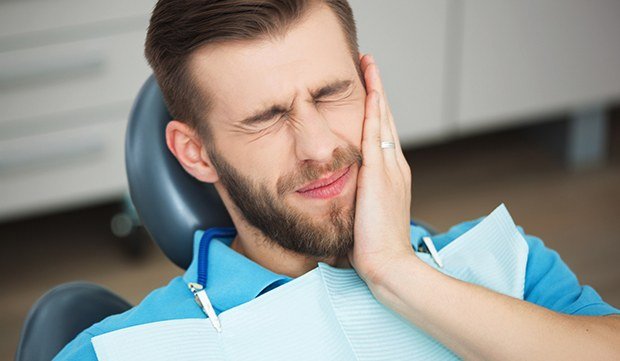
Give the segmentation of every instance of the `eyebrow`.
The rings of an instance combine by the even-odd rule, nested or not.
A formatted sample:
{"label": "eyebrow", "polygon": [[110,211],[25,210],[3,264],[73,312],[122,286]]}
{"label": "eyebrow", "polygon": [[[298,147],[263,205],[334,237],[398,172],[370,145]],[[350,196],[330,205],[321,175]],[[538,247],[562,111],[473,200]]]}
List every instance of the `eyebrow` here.
{"label": "eyebrow", "polygon": [[[240,121],[240,124],[249,126],[271,119],[276,115],[285,113],[289,110],[289,106],[274,104],[263,110],[258,111]],[[318,99],[332,95],[339,94],[349,89],[353,82],[352,80],[335,80],[317,89],[309,91],[313,99]]]}
{"label": "eyebrow", "polygon": [[342,93],[350,87],[354,83],[350,80],[337,80],[310,92],[313,99],[317,99],[328,96]]}

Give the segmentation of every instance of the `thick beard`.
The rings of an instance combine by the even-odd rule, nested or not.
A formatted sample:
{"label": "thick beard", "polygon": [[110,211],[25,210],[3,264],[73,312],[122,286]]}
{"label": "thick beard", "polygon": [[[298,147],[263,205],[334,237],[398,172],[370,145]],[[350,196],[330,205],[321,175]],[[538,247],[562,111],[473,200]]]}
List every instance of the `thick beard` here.
{"label": "thick beard", "polygon": [[[269,191],[267,187],[243,175],[214,150],[210,148],[209,155],[222,183],[233,202],[247,222],[262,232],[267,240],[296,253],[320,259],[331,257],[344,257],[353,248],[354,234],[355,203],[349,210],[332,202],[329,209],[329,220],[325,222],[318,222],[296,209],[288,206]],[[331,165],[321,167],[310,164],[294,174],[285,176],[278,180],[277,195],[281,200],[285,195],[303,184],[316,180],[323,174],[341,169],[354,163],[360,167],[362,160],[360,151],[350,144],[347,148],[339,148],[334,151],[334,158]]]}

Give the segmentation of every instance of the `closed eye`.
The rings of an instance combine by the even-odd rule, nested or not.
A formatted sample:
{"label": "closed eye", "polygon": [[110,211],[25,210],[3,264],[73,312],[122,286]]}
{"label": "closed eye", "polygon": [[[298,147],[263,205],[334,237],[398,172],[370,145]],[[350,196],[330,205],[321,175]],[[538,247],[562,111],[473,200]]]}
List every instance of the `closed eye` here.
{"label": "closed eye", "polygon": [[319,103],[324,103],[335,102],[343,100],[343,98],[333,98],[329,99],[320,99],[315,102]]}
{"label": "closed eye", "polygon": [[281,120],[288,116],[288,112],[281,112],[283,113],[274,114],[270,119],[266,119],[255,125],[256,130],[254,131],[261,133],[266,131],[272,128],[278,124],[282,124]]}

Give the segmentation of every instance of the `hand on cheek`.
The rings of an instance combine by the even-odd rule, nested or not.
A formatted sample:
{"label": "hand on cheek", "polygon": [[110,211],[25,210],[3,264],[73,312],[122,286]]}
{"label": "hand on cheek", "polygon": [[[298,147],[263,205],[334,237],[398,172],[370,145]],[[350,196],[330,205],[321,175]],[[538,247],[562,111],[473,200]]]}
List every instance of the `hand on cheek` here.
{"label": "hand on cheek", "polygon": [[[377,66],[372,57],[364,54],[361,58],[361,66],[366,84],[366,92],[365,113],[362,134],[361,149],[363,161],[358,174],[354,234],[355,241],[353,250],[349,254],[349,261],[366,283],[372,284],[382,277],[382,272],[386,272],[386,265],[404,257],[416,256],[410,244],[410,234],[409,230],[411,194],[411,172],[402,151],[391,112],[387,103]],[[381,149],[381,141],[390,141],[396,143],[394,148]]]}

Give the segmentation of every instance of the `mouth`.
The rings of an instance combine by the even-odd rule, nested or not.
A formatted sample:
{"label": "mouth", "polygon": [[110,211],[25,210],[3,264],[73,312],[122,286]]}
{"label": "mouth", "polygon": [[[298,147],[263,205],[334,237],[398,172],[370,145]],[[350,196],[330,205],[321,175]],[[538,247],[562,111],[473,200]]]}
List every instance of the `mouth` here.
{"label": "mouth", "polygon": [[327,199],[328,198],[334,197],[341,193],[349,177],[351,166],[349,166],[338,171],[327,177],[318,180],[304,186],[296,191],[298,193],[302,196],[309,198]]}

